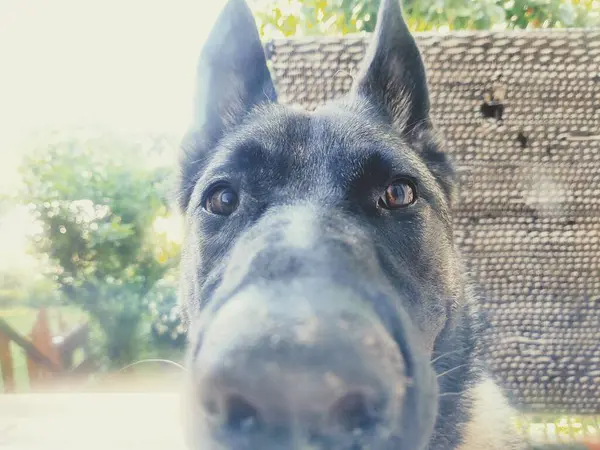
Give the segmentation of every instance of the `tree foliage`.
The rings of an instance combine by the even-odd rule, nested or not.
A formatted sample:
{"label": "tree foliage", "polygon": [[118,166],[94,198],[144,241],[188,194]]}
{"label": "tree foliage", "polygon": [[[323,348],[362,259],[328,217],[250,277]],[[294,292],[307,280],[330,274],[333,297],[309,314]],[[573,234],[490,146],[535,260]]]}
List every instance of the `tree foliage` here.
{"label": "tree foliage", "polygon": [[177,261],[178,245],[152,229],[157,218],[168,214],[166,198],[169,168],[165,166],[152,164],[153,159],[144,144],[104,132],[94,133],[86,132],[76,133],[66,132],[43,138],[25,158],[21,173],[24,184],[21,201],[28,205],[33,216],[40,226],[40,232],[34,236],[33,242],[36,252],[48,255],[52,266],[52,277],[68,301],[88,312],[104,332],[106,339],[104,352],[113,364],[128,363],[136,352],[135,344],[140,322],[147,313],[146,295],[152,288]]}
{"label": "tree foliage", "polygon": [[[422,31],[442,29],[458,30],[463,29],[489,29],[495,26],[510,28],[588,27],[600,25],[600,2],[595,0],[404,0],[404,9],[409,27],[414,31]],[[370,32],[374,29],[379,0],[253,0],[251,4],[256,14],[261,34],[264,38],[301,35],[331,35],[363,32]]]}

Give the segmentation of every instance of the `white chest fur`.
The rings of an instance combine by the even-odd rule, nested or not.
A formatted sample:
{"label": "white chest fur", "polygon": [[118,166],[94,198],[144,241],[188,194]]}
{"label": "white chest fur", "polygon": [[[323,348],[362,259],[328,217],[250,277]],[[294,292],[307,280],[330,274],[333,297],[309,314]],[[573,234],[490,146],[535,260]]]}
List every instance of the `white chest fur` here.
{"label": "white chest fur", "polygon": [[520,450],[528,448],[524,441],[518,437],[511,421],[515,414],[497,385],[490,379],[485,379],[472,389],[469,395],[472,401],[471,419],[465,426],[463,443],[458,450]]}

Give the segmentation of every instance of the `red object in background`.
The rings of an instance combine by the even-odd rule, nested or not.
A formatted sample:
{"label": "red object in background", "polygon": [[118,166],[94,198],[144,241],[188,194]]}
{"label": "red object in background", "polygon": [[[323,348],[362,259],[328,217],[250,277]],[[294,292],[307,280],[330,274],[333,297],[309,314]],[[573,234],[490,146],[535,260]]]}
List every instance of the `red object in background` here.
{"label": "red object in background", "polygon": [[588,450],[600,450],[600,442],[595,442],[593,443],[589,442],[591,443],[586,443],[585,445]]}

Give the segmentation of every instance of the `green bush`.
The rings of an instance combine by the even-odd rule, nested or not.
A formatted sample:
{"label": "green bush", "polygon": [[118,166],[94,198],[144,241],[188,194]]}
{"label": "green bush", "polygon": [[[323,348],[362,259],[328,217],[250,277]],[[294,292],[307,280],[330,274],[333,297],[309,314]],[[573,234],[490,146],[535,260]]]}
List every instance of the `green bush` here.
{"label": "green bush", "polygon": [[175,277],[170,277],[157,282],[146,298],[150,320],[150,328],[153,341],[159,346],[166,348],[183,349],[186,341],[186,327],[181,318],[176,279]]}
{"label": "green bush", "polygon": [[49,275],[66,301],[86,311],[102,332],[101,350],[113,366],[121,366],[134,360],[141,346],[141,325],[148,314],[145,298],[153,287],[178,261],[178,244],[155,232],[152,226],[157,218],[168,216],[167,193],[169,167],[153,162],[170,158],[171,148],[162,140],[158,149],[109,132],[69,131],[41,137],[27,154],[21,169],[24,185],[20,200],[29,206],[31,213],[40,226],[40,232],[33,237],[33,245],[36,253],[48,255],[51,268]]}
{"label": "green bush", "polygon": [[[489,29],[494,26],[514,28],[588,27],[600,25],[600,8],[595,0],[404,0],[405,15],[409,26],[413,31],[422,31],[446,28],[451,30],[470,29]],[[380,0],[251,0],[251,5],[255,12],[261,34],[266,39],[285,36],[306,35],[331,35],[373,31]]]}
{"label": "green bush", "polygon": [[56,285],[50,278],[35,272],[27,272],[16,270],[5,270],[0,272],[0,308],[4,309],[16,307],[31,307],[38,308],[42,306],[55,305],[60,305],[64,303],[64,299],[58,290]]}

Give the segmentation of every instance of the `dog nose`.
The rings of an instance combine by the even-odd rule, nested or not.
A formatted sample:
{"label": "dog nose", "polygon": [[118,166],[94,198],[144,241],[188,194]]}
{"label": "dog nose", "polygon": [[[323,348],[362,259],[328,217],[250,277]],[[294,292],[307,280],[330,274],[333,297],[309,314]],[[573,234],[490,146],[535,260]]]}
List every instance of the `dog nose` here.
{"label": "dog nose", "polygon": [[[214,374],[208,373],[200,383],[208,383],[213,386],[207,390],[205,385],[201,387],[201,406],[212,424],[230,432],[245,432],[261,430],[290,429],[293,424],[298,424],[307,431],[328,434],[332,431],[347,432],[363,432],[376,427],[385,406],[384,390],[370,379],[362,385],[354,383],[345,387],[333,389],[326,376],[310,375],[298,373],[286,375],[265,371],[250,374],[244,371],[244,378],[254,377],[254,381],[243,383],[226,383],[214,379]],[[329,376],[337,383],[343,384],[344,380],[330,373]],[[224,376],[231,379],[231,373]]]}
{"label": "dog nose", "polygon": [[345,302],[343,307],[335,301],[341,297],[348,301],[348,294],[335,289],[323,298],[324,290],[317,296],[297,298],[288,291],[284,302],[277,293],[253,292],[249,289],[228,300],[211,320],[211,324],[204,334],[201,348],[194,362],[193,373],[197,404],[206,420],[213,428],[230,433],[247,433],[259,431],[287,430],[296,433],[303,431],[312,435],[330,435],[336,433],[363,433],[373,428],[380,422],[398,414],[406,386],[405,364],[396,344],[385,331],[384,327],[357,306],[359,302]]}
{"label": "dog nose", "polygon": [[[315,365],[308,354],[293,361],[289,359],[278,361],[257,358],[251,363],[247,360],[225,365],[220,364],[206,367],[198,381],[200,394],[201,407],[212,422],[227,430],[241,432],[259,428],[270,429],[288,428],[295,423],[310,431],[341,431],[350,432],[365,431],[375,426],[385,410],[388,393],[381,377],[370,368],[349,364],[341,358]],[[312,364],[301,369],[300,365],[308,362]],[[315,352],[321,352],[321,348],[315,348]]]}

